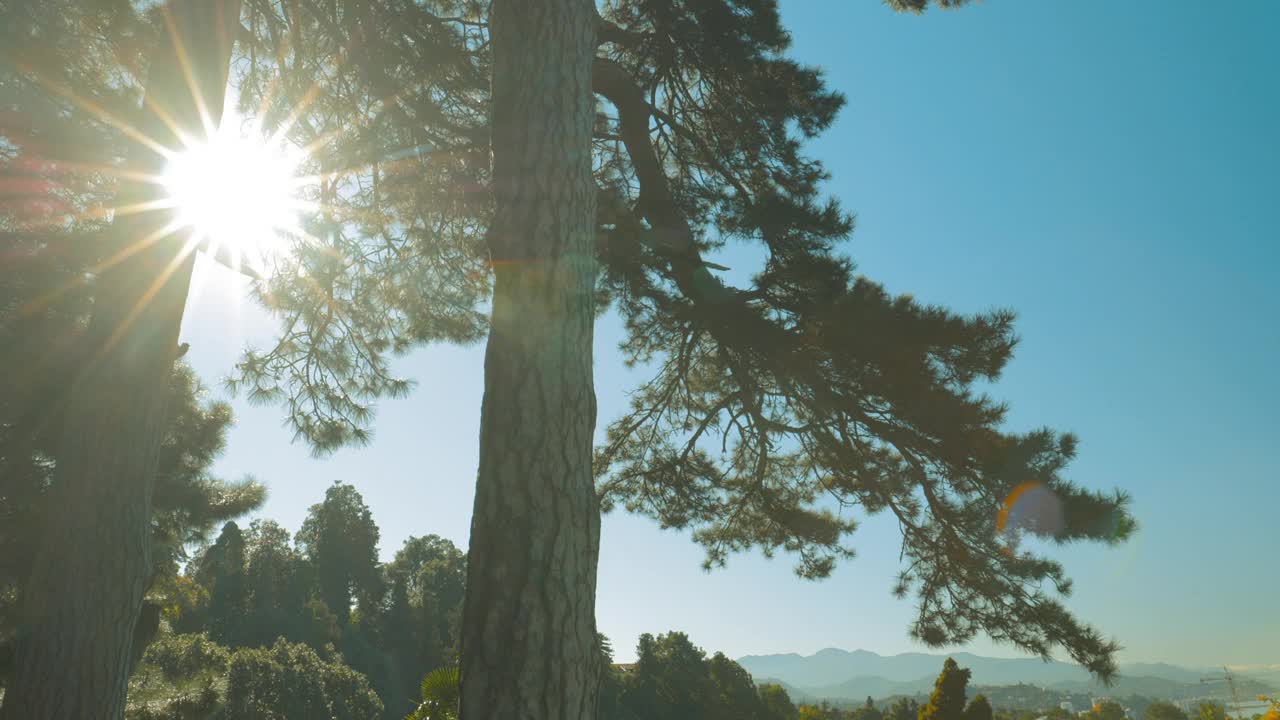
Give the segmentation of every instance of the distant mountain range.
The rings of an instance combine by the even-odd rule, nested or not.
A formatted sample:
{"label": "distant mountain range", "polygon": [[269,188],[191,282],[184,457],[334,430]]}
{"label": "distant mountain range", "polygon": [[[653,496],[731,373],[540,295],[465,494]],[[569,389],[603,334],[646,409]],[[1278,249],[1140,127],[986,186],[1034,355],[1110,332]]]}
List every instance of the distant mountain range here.
{"label": "distant mountain range", "polygon": [[[1133,694],[1157,698],[1175,699],[1226,694],[1225,683],[1201,684],[1201,677],[1221,675],[1221,669],[1204,668],[1195,669],[1160,663],[1136,663],[1121,666],[1118,682],[1110,688],[1101,687],[1081,666],[1057,661],[1044,662],[1034,658],[1014,659],[985,657],[963,652],[944,655],[909,653],[887,656],[864,650],[846,651],[829,647],[807,657],[796,654],[754,655],[741,658],[737,661],[759,681],[771,680],[782,682],[795,695],[805,698],[849,699],[882,698],[897,695],[916,695],[929,692],[946,656],[954,658],[959,665],[973,670],[972,683],[976,686],[1002,686],[1026,684],[1066,693],[1089,693],[1122,696]],[[1261,667],[1240,669],[1238,681],[1242,693],[1251,697],[1258,692],[1269,691],[1280,679],[1280,668]]]}

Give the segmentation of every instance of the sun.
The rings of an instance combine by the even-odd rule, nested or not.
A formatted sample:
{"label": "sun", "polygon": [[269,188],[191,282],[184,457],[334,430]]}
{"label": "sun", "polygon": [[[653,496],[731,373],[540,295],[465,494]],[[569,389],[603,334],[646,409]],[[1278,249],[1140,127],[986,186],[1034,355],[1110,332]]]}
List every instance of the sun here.
{"label": "sun", "polygon": [[300,216],[308,206],[299,196],[303,180],[297,175],[302,153],[287,143],[264,133],[259,124],[228,114],[211,136],[202,141],[189,143],[169,157],[160,181],[168,196],[167,204],[176,211],[175,225],[191,231],[193,241],[233,267],[248,266],[260,270],[265,261],[280,250],[289,237],[299,233]]}

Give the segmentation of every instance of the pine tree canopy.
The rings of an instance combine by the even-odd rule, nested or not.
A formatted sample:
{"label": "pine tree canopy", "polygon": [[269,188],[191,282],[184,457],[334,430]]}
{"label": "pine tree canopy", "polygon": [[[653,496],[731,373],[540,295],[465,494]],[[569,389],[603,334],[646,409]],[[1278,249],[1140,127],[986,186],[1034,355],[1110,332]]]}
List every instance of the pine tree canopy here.
{"label": "pine tree canopy", "polygon": [[[628,364],[654,371],[634,392],[630,411],[611,422],[596,462],[602,504],[652,516],[665,527],[690,529],[714,566],[746,548],[794,553],[802,577],[821,578],[851,554],[854,512],[891,514],[901,527],[904,568],[896,592],[917,597],[912,636],[932,646],[966,642],[979,633],[1045,656],[1057,645],[1101,677],[1113,674],[1115,644],[1074,618],[1057,599],[1071,590],[1060,564],[1017,548],[1017,535],[1028,532],[1059,542],[1124,540],[1133,529],[1125,495],[1084,490],[1061,474],[1077,448],[1074,437],[1046,429],[1017,434],[1004,430],[1005,407],[981,389],[1000,376],[1016,345],[1012,311],[962,315],[891,293],[856,271],[840,248],[853,229],[853,217],[821,190],[827,173],[804,144],[830,126],[845,99],[826,85],[820,72],[788,58],[789,37],[772,0],[615,0],[601,4],[593,82],[600,103],[594,145],[599,202],[596,257],[598,308],[621,316],[628,334],[620,349]],[[283,401],[295,431],[320,452],[367,439],[374,398],[406,392],[411,383],[390,373],[390,356],[429,341],[472,342],[485,333],[484,305],[489,279],[483,240],[491,209],[486,142],[490,59],[484,2],[439,1],[411,4],[247,1],[240,99],[311,150],[321,207],[297,253],[284,259],[259,296],[283,321],[277,345],[245,355],[237,381],[254,399]],[[1051,492],[1064,507],[1062,524],[1005,528],[1000,510],[1016,488],[1029,482]],[[755,273],[737,286],[722,279],[716,253],[731,242],[754,247],[762,260]],[[927,3],[899,1],[894,8],[921,11]]]}
{"label": "pine tree canopy", "polygon": [[[931,646],[962,643],[981,633],[1043,656],[1058,647],[1102,677],[1113,674],[1116,645],[1070,614],[1059,599],[1071,589],[1061,565],[1018,546],[1022,532],[1059,542],[1124,540],[1134,528],[1124,495],[1083,489],[1062,474],[1077,449],[1074,437],[1046,429],[1016,434],[1004,428],[1005,406],[983,392],[1011,359],[1016,342],[1011,311],[963,315],[892,293],[857,272],[841,246],[854,228],[853,216],[822,191],[826,171],[804,144],[829,127],[845,101],[816,70],[788,57],[789,38],[773,0],[611,0],[601,3],[593,84],[600,103],[593,148],[599,200],[596,253],[598,311],[620,316],[628,333],[620,349],[625,361],[652,374],[633,393],[630,411],[611,421],[596,460],[601,503],[654,517],[663,527],[689,529],[713,566],[746,549],[793,553],[802,577],[823,578],[852,553],[855,514],[888,513],[901,527],[904,570],[895,590],[920,608],[911,634]],[[255,400],[281,402],[297,435],[321,452],[368,440],[375,399],[406,393],[413,383],[391,372],[392,357],[429,342],[474,342],[485,335],[490,272],[484,240],[492,210],[488,142],[490,59],[485,1],[429,0],[415,3],[246,0],[236,73],[241,108],[308,149],[319,211],[306,222],[308,234],[257,287],[258,299],[282,321],[275,345],[245,354],[234,383]],[[50,169],[30,164],[54,151],[82,160],[57,188],[58,207],[23,207],[0,227],[21,260],[76,275],[102,261],[88,242],[112,193],[112,175],[87,169],[119,165],[130,139],[67,98],[79,96],[115,118],[138,112],[137,80],[154,23],[128,3],[31,3],[1,29],[6,46],[35,47],[14,29],[44,27],[41,53],[23,54],[25,71],[0,75],[9,113],[32,121],[6,130],[0,160],[26,163],[17,173],[47,179]],[[1005,525],[1005,500],[1030,482],[1053,494],[1064,510],[1061,524]],[[725,272],[721,249],[744,244],[760,266]],[[19,276],[7,274],[0,307],[10,317]],[[72,283],[59,302],[85,303],[92,288]],[[83,28],[112,28],[105,42],[81,42]],[[896,10],[923,11],[927,0],[890,0]],[[965,4],[963,0],[934,0],[941,9]]]}

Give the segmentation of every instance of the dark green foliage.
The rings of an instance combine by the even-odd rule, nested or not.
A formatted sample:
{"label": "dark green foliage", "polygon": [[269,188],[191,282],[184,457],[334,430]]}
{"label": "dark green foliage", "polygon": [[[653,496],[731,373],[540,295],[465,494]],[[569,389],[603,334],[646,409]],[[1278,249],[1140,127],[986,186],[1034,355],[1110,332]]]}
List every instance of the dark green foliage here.
{"label": "dark green foliage", "polygon": [[385,569],[386,583],[389,589],[384,601],[384,610],[371,624],[380,640],[381,646],[394,665],[397,687],[391,696],[384,696],[389,710],[408,712],[417,696],[417,682],[425,670],[445,665],[456,659],[456,648],[465,581],[465,555],[449,541],[434,535],[423,537],[410,537]]}
{"label": "dark green foliage", "polygon": [[713,694],[713,684],[707,668],[705,652],[692,644],[684,633],[674,631],[657,637],[647,634],[642,635],[638,641],[634,683],[621,694],[621,705],[640,717],[667,718],[674,720],[694,720],[703,716]]}
{"label": "dark green foliage", "polygon": [[[821,191],[827,172],[804,152],[805,142],[830,126],[844,100],[819,73],[788,57],[789,38],[772,0],[614,0],[603,5],[593,83],[601,102],[594,146],[599,202],[597,246],[599,310],[614,310],[626,324],[623,357],[654,372],[634,393],[631,411],[611,423],[595,462],[604,508],[622,507],[691,532],[713,566],[748,548],[795,554],[802,577],[825,577],[839,560],[852,557],[853,507],[892,515],[901,529],[904,570],[895,590],[920,608],[911,635],[931,646],[964,643],[981,633],[1044,657],[1057,647],[1103,678],[1113,675],[1116,645],[1070,615],[1060,600],[1071,588],[1059,563],[1027,552],[1018,539],[1028,533],[1058,542],[1123,540],[1134,530],[1124,494],[1089,491],[1064,477],[1076,440],[1052,431],[1006,432],[1004,405],[982,393],[1011,359],[1016,339],[1008,310],[965,316],[890,293],[857,274],[840,247],[853,228],[853,217]],[[365,439],[374,399],[409,387],[388,372],[390,355],[432,340],[472,341],[482,333],[488,276],[482,242],[490,213],[486,136],[490,60],[484,2],[435,1],[371,6],[300,0],[289,13],[277,2],[249,0],[243,104],[267,103],[268,125],[283,120],[309,96],[291,132],[300,144],[317,145],[313,163],[334,173],[319,193],[333,213],[262,291],[262,301],[281,316],[285,332],[278,345],[245,356],[237,380],[254,398],[283,401],[294,429],[320,452]],[[1062,523],[1000,522],[1007,498],[1032,481],[1062,506]],[[726,284],[712,254],[730,242],[757,247],[762,263],[737,287]],[[895,9],[921,11],[926,0],[897,0]]]}
{"label": "dark green foliage", "polygon": [[917,720],[920,712],[920,705],[913,699],[904,697],[897,700],[891,705],[886,714],[887,720]]}
{"label": "dark green foliage", "polygon": [[638,660],[630,671],[611,670],[602,696],[612,700],[610,689],[616,688],[616,702],[601,705],[601,720],[661,720],[686,718],[692,720],[791,720],[796,717],[796,710],[784,689],[774,684],[757,688],[747,672],[738,664],[720,653],[708,658],[703,650],[693,645],[684,633],[672,632],[656,637],[642,634],[637,647]]}
{"label": "dark green foliage", "polygon": [[1188,716],[1182,709],[1170,702],[1156,701],[1147,706],[1143,714],[1144,720],[1188,720]]}
{"label": "dark green foliage", "polygon": [[[248,635],[237,643],[252,646],[270,645],[279,636],[299,642],[309,639],[318,644],[336,639],[336,627],[326,632],[323,627],[328,610],[318,612],[307,606],[312,597],[313,575],[300,554],[292,545],[290,533],[276,522],[269,520],[254,520],[246,537],[246,584],[251,611],[242,623]],[[318,635],[311,633],[306,620],[319,617]]]}
{"label": "dark green foliage", "polygon": [[777,707],[770,707],[745,669],[718,651],[707,662],[707,669],[711,679],[714,694],[713,710],[703,717],[725,720],[774,720],[774,712],[785,709],[785,705],[779,702]]}
{"label": "dark green foliage", "polygon": [[228,662],[226,695],[223,715],[230,720],[273,720],[277,718],[332,718],[336,720],[375,720],[382,715],[383,705],[363,676],[338,662],[326,661],[309,647],[279,639],[270,648],[242,649],[233,652]]}
{"label": "dark green foliage", "polygon": [[[426,672],[454,661],[457,633],[465,579],[465,556],[451,542],[434,535],[408,538],[391,563],[377,564],[376,545],[379,532],[359,493],[350,485],[336,483],[328,489],[324,502],[314,505],[295,541],[287,530],[271,520],[255,520],[247,532],[234,523],[226,523],[216,540],[197,551],[177,585],[185,590],[186,602],[176,604],[166,612],[173,630],[179,633],[207,633],[213,640],[232,649],[273,647],[279,640],[309,647],[322,658],[341,663],[365,677],[384,705],[383,717],[399,719],[419,705],[419,685]],[[330,609],[328,600],[348,605],[355,599],[359,608],[343,619]],[[341,582],[324,582],[325,572]]]}
{"label": "dark green foliage", "polygon": [[826,700],[822,700],[817,704],[801,704],[798,709],[799,720],[844,720],[846,714]]}
{"label": "dark green foliage", "polygon": [[224,402],[204,402],[205,390],[186,365],[180,365],[175,373],[174,386],[169,405],[170,430],[160,448],[160,458],[153,498],[154,553],[158,564],[164,563],[167,573],[175,573],[177,563],[187,559],[186,547],[206,540],[211,532],[224,522],[255,510],[262,505],[266,495],[265,486],[249,477],[238,482],[226,482],[210,476],[207,471],[225,447],[225,434],[233,420],[229,406]]}
{"label": "dark green foliage", "polygon": [[201,634],[165,635],[150,647],[130,684],[130,705],[126,715],[129,720],[214,720],[320,718],[351,720],[376,720],[384,715],[382,703],[364,676],[345,665],[340,658],[280,639],[269,647],[228,650]]}
{"label": "dark green foliage", "polygon": [[188,567],[188,578],[204,592],[204,602],[178,611],[172,621],[175,630],[181,632],[207,631],[217,642],[233,647],[267,647],[281,637],[320,649],[339,640],[340,632],[336,618],[322,601],[314,597],[314,574],[299,552],[292,546],[289,532],[273,521],[255,520],[246,534],[235,523],[228,523],[215,542],[198,552]]}
{"label": "dark green foliage", "polygon": [[324,502],[312,506],[295,540],[315,572],[321,597],[338,619],[339,625],[345,627],[349,620],[353,600],[359,599],[366,611],[376,604],[382,592],[378,555],[379,530],[361,496],[352,485],[336,482],[326,490]]}
{"label": "dark green foliage", "polygon": [[149,647],[144,656],[144,661],[155,667],[165,679],[173,682],[196,676],[205,671],[221,672],[226,668],[228,656],[226,649],[212,641],[205,634],[188,634],[184,635],[171,635]]}
{"label": "dark green foliage", "polygon": [[[876,707],[872,698],[869,695],[862,706],[854,710],[851,716],[851,720],[884,720],[884,714]],[[990,720],[990,718],[985,719]]]}
{"label": "dark green foliage", "polygon": [[969,669],[961,669],[953,659],[947,658],[928,701],[919,711],[918,720],[964,720],[966,689],[971,674]]}
{"label": "dark green foliage", "polygon": [[232,643],[239,637],[240,627],[245,620],[249,607],[248,587],[246,574],[247,558],[244,534],[235,522],[227,522],[214,543],[195,558],[189,571],[194,570],[193,579],[206,590],[209,599],[202,618],[197,607],[186,613],[179,612],[173,621],[175,629],[181,632],[207,624],[210,635],[219,642]]}
{"label": "dark green foliage", "polygon": [[[1225,720],[1226,716],[1225,708],[1222,704],[1212,701],[1199,703],[1196,715],[1196,720]],[[1101,720],[1113,720],[1113,718],[1104,715]]]}
{"label": "dark green foliage", "polygon": [[759,685],[758,691],[766,710],[767,716],[779,720],[795,720],[798,716],[798,711],[792,702],[789,695],[785,689],[779,685],[772,684]]}
{"label": "dark green foliage", "polygon": [[985,695],[977,694],[965,709],[963,716],[963,720],[992,720],[993,716],[993,709]]}
{"label": "dark green foliage", "polygon": [[[1120,704],[1112,700],[1105,700],[1100,703],[1091,709],[1090,714],[1092,720],[1124,720],[1126,716],[1124,709]],[[1202,720],[1210,720],[1210,718],[1205,718]],[[1216,720],[1223,720],[1220,717]]]}
{"label": "dark green foliage", "polygon": [[599,635],[601,657],[599,666],[602,673],[598,702],[598,714],[601,719],[616,718],[622,717],[619,701],[624,684],[623,678],[624,674],[619,667],[614,665],[613,649],[611,641],[604,635]]}
{"label": "dark green foliage", "polygon": [[211,641],[203,634],[163,635],[147,648],[140,665],[131,678],[129,690],[130,704],[125,716],[130,720],[208,720],[215,716],[221,701],[220,688],[223,684],[229,654],[227,650]]}

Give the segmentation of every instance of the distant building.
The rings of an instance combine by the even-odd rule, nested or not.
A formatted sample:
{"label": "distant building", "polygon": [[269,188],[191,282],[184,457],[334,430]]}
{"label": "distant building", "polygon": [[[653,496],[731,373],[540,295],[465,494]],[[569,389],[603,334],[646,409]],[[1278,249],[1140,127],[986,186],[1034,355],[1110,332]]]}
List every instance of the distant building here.
{"label": "distant building", "polygon": [[1070,701],[1064,701],[1059,704],[1060,709],[1064,710],[1065,712],[1074,714],[1075,712],[1073,703]]}

